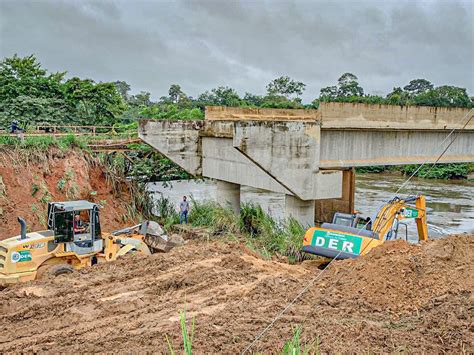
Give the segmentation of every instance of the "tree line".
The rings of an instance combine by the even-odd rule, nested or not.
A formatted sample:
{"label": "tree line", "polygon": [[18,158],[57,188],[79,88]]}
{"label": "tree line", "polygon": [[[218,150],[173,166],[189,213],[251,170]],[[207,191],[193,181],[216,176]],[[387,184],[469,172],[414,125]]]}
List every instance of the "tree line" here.
{"label": "tree line", "polygon": [[303,104],[301,97],[307,87],[304,83],[285,76],[274,79],[268,84],[264,95],[258,95],[247,92],[241,97],[232,87],[221,86],[202,93],[195,98],[186,94],[178,84],[171,85],[167,94],[156,101],[152,101],[150,92],[141,92],[132,96],[130,85],[124,81],[108,82],[96,82],[90,79],[83,79],[76,77],[66,79],[66,72],[51,73],[44,69],[34,55],[22,57],[16,55],[3,59],[0,63],[0,126],[7,128],[13,120],[18,120],[23,127],[30,125],[109,125],[130,123],[141,117],[164,119],[198,119],[203,118],[205,106],[213,105],[268,108],[318,108],[321,102],[353,102],[375,104],[409,105],[445,107],[474,107],[474,98],[469,97],[465,88],[445,85],[436,87],[426,79],[413,79],[404,87],[396,87],[385,96],[365,94],[358,81],[357,76],[351,73],[345,73],[340,77],[335,85],[322,88],[318,97],[309,104]]}

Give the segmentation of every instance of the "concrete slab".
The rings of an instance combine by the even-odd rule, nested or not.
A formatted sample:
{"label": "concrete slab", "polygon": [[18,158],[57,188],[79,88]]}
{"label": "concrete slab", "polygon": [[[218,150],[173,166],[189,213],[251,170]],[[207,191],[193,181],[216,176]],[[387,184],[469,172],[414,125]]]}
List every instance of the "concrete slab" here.
{"label": "concrete slab", "polygon": [[[321,124],[323,129],[330,128],[384,129],[411,130],[450,130],[454,128],[461,128],[474,113],[474,110],[462,108],[447,108],[419,106],[375,105],[356,103],[328,103],[322,102],[318,110],[321,117]],[[471,120],[466,129],[474,129],[474,120]]]}

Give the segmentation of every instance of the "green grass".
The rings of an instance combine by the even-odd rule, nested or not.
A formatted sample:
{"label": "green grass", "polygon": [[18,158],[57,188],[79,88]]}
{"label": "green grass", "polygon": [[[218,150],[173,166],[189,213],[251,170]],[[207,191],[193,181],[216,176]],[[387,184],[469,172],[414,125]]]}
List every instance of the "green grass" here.
{"label": "green grass", "polygon": [[85,137],[74,136],[73,134],[59,137],[53,136],[35,136],[25,137],[23,141],[22,141],[15,137],[9,136],[0,136],[0,146],[6,146],[31,150],[46,151],[53,147],[59,148],[64,151],[73,148],[79,148],[87,151],[87,145],[88,139]]}
{"label": "green grass", "polygon": [[283,355],[293,355],[320,354],[319,345],[319,341],[318,337],[313,343],[303,345],[301,342],[301,338],[302,328],[298,326],[294,331],[293,337],[288,341],[285,344],[282,351]]}
{"label": "green grass", "polygon": [[[249,204],[242,204],[239,217],[232,209],[221,206],[214,202],[208,202],[200,203],[191,198],[191,207],[189,215],[189,223],[194,227],[206,227],[213,236],[238,237],[245,243],[248,248],[267,258],[276,254],[288,257],[290,263],[301,261],[303,257],[301,251],[305,228],[295,220],[291,218],[281,222],[277,222],[264,212],[259,205]],[[155,207],[159,215],[158,221],[164,226],[165,230],[169,230],[172,225],[179,223],[179,215],[176,207],[166,198],[162,198],[155,203]]]}
{"label": "green grass", "polygon": [[[192,320],[191,329],[188,329],[186,322],[186,309],[182,310],[184,311],[180,311],[180,317],[179,315],[181,331],[183,342],[183,353],[187,355],[192,355],[193,350],[192,349],[193,345],[193,341],[195,329],[195,319],[193,316]],[[167,335],[166,338],[169,350],[172,355],[176,354],[176,353]]]}
{"label": "green grass", "polygon": [[[189,216],[189,223],[194,227],[207,227],[213,236],[232,236],[239,235],[244,239],[243,241],[249,248],[265,257],[270,257],[276,254],[288,257],[290,263],[301,261],[303,257],[301,250],[305,229],[295,219],[288,219],[280,223],[274,220],[257,205],[244,203],[241,207],[240,216],[235,215],[232,209],[223,207],[214,202],[199,203],[191,199],[191,208]],[[156,207],[161,215],[160,222],[165,225],[165,229],[169,228],[172,222],[179,222],[179,217],[174,206],[170,204],[168,200],[164,199],[159,201]]]}

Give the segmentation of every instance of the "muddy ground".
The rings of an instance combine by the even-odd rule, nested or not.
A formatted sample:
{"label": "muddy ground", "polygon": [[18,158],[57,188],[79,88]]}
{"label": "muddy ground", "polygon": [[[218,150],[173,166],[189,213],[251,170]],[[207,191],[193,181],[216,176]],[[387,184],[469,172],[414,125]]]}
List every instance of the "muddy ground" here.
{"label": "muddy ground", "polygon": [[[157,254],[144,258],[133,256],[112,263],[99,265],[71,275],[13,286],[0,292],[0,352],[48,351],[61,352],[168,352],[166,335],[178,350],[182,349],[178,312],[186,308],[189,322],[195,318],[194,350],[198,353],[240,353],[302,289],[320,272],[318,260],[292,266],[282,262],[264,260],[237,243],[223,240],[191,240],[185,246],[176,248],[167,254]],[[472,236],[454,236],[417,245],[409,245],[402,241],[388,242],[368,255],[355,260],[337,261],[326,270],[323,275],[308,291],[269,331],[251,351],[280,352],[296,326],[302,326],[302,342],[312,344],[312,351],[356,353],[402,352],[421,353],[474,353],[473,323],[474,240]]]}

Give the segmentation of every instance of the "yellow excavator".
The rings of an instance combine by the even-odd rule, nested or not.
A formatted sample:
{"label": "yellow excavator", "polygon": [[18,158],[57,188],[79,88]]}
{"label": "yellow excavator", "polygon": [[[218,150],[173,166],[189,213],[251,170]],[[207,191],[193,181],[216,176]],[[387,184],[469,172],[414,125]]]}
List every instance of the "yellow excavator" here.
{"label": "yellow excavator", "polygon": [[18,218],[21,228],[20,235],[0,241],[0,286],[19,282],[32,280],[48,276],[56,276],[99,263],[115,260],[128,253],[136,253],[144,255],[148,255],[155,251],[167,251],[177,244],[169,240],[156,222],[149,221],[127,228],[108,233],[102,232],[100,224],[99,211],[100,206],[91,202],[80,200],[81,201],[52,202],[48,204],[48,230],[26,233],[26,223],[22,218]]}
{"label": "yellow excavator", "polygon": [[420,195],[404,199],[396,197],[381,208],[372,224],[371,218],[363,218],[358,213],[351,214],[335,213],[332,223],[324,223],[319,227],[314,227],[307,230],[304,237],[302,251],[313,254],[333,259],[340,259],[355,258],[368,252],[388,240],[397,239],[400,226],[405,226],[405,239],[407,239],[407,225],[401,221],[407,219],[415,219],[417,228],[419,240],[428,240],[428,233],[426,211],[426,196]]}

